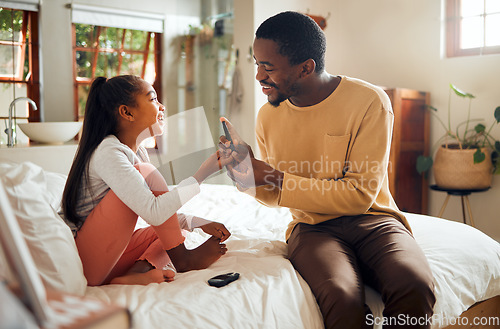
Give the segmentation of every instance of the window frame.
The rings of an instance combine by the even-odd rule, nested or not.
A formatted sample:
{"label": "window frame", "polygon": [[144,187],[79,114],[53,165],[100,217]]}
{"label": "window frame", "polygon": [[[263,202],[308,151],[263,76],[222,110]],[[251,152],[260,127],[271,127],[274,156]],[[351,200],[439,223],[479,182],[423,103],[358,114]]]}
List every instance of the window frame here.
{"label": "window frame", "polygon": [[[124,41],[126,33],[131,29],[123,28],[123,34],[120,43],[120,48],[101,48],[98,40],[102,29],[110,27],[93,25],[97,32],[96,39],[91,47],[80,47],[76,45],[76,24],[72,23],[73,72],[74,92],[74,114],[76,122],[84,118],[79,115],[79,103],[78,90],[81,85],[90,85],[96,76],[95,74],[99,53],[117,52],[118,56],[118,63],[117,74],[122,74],[121,69],[124,54],[142,54],[144,57],[143,65],[140,76],[144,80],[146,67],[150,53],[151,37],[154,33],[154,46],[153,48],[155,64],[155,80],[152,86],[155,90],[159,99],[161,99],[162,90],[161,73],[162,33],[145,31],[142,31],[148,33],[146,43],[144,50],[140,50],[124,49]],[[78,77],[76,55],[78,51],[94,52],[92,63],[92,69],[91,78]]]}
{"label": "window frame", "polygon": [[[40,48],[39,41],[39,25],[38,12],[34,11],[15,9],[6,7],[2,7],[4,10],[23,11],[22,41],[1,41],[2,44],[7,45],[20,46],[21,48],[19,56],[19,60],[22,64],[19,69],[15,77],[0,77],[0,84],[26,84],[27,92],[26,96],[32,99],[40,108],[40,73],[39,52]],[[18,119],[28,119],[29,122],[40,122],[40,110],[35,111],[30,105],[28,108],[28,117],[17,116]],[[26,47],[28,47],[28,60],[29,70],[28,79],[23,79],[24,66],[26,53]],[[28,30],[29,31],[27,44],[26,41],[26,37]]]}
{"label": "window frame", "polygon": [[[461,17],[460,8],[461,0],[446,0],[446,52],[448,57],[474,56],[492,54],[500,54],[500,46],[484,46],[480,47],[463,49],[460,47],[461,25]],[[484,12],[481,16],[484,25],[485,17],[489,15]]]}

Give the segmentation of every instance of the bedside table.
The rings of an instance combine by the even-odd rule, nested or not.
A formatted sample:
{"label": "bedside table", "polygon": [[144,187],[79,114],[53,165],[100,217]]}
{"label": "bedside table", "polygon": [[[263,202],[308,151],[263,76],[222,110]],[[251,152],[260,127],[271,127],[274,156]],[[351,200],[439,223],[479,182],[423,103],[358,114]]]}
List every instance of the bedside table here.
{"label": "bedside table", "polygon": [[453,189],[443,188],[436,185],[431,185],[430,188],[436,191],[446,192],[447,194],[446,198],[440,211],[438,217],[442,217],[443,214],[448,202],[451,195],[460,196],[461,198],[462,211],[464,224],[467,224],[466,217],[465,208],[467,208],[468,215],[471,223],[471,226],[475,227],[474,221],[473,219],[471,207],[469,201],[468,196],[473,193],[487,191],[490,187],[482,189]]}

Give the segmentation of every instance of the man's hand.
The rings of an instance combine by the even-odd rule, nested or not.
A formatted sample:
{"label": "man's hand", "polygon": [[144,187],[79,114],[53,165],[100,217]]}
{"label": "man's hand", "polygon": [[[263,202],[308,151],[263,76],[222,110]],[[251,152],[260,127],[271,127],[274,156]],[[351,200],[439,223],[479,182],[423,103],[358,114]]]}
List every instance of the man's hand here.
{"label": "man's hand", "polygon": [[247,158],[248,161],[245,160],[234,166],[230,164],[226,166],[228,175],[235,182],[242,188],[249,188],[267,185],[275,186],[281,189],[284,174],[281,172],[273,168],[265,162],[254,158]]}
{"label": "man's hand", "polygon": [[233,160],[231,163],[226,165],[229,177],[243,188],[248,188],[266,185],[272,185],[281,188],[283,177],[283,173],[275,169],[265,162],[255,158],[250,146],[244,142],[229,121],[225,118],[221,118],[221,120],[225,121],[235,147],[235,151],[231,151],[229,147],[229,142],[225,136],[221,136],[219,145],[221,149],[227,156],[231,156]]}
{"label": "man's hand", "polygon": [[[221,116],[220,120],[225,122],[232,139],[235,150],[232,155],[236,162],[238,163],[244,160],[248,153],[252,159],[255,157],[251,148],[248,144],[244,142],[230,122],[225,118]],[[230,145],[228,140],[225,135],[219,137],[219,147],[224,150],[226,154],[231,154]]]}

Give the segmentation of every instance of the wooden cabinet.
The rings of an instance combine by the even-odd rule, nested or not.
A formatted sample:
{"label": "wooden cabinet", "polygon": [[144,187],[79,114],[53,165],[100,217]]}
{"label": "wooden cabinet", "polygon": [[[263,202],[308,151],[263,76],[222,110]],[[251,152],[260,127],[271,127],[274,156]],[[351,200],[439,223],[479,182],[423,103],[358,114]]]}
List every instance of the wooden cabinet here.
{"label": "wooden cabinet", "polygon": [[390,190],[398,206],[402,211],[416,213],[426,214],[428,206],[428,179],[416,171],[416,162],[418,155],[429,155],[430,129],[430,114],[424,105],[428,105],[430,101],[430,93],[400,88],[384,88],[391,101],[394,113],[394,127],[391,150],[389,168],[389,180]]}

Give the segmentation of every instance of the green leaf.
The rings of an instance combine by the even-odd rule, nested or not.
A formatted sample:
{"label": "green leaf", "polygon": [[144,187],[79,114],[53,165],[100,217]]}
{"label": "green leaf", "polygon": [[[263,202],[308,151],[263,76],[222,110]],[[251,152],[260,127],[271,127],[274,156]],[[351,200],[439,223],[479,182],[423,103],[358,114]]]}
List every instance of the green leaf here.
{"label": "green leaf", "polygon": [[484,152],[483,153],[479,147],[476,152],[475,152],[473,156],[474,158],[474,164],[480,163],[485,160],[486,156]]}
{"label": "green leaf", "polygon": [[433,161],[432,157],[420,155],[417,159],[416,167],[419,174],[421,174],[427,171],[432,167]]}
{"label": "green leaf", "polygon": [[484,132],[486,130],[486,126],[482,124],[477,124],[474,129],[478,134]]}
{"label": "green leaf", "polygon": [[427,105],[424,105],[427,109],[432,110],[436,112],[438,111],[438,109],[430,105],[426,104]]}
{"label": "green leaf", "polygon": [[498,123],[500,123],[500,106],[498,106],[495,110],[494,115],[497,122]]}
{"label": "green leaf", "polygon": [[499,141],[495,141],[495,150],[500,153],[500,143]]}
{"label": "green leaf", "polygon": [[498,165],[499,152],[495,151],[493,151],[491,155],[491,159],[494,169],[494,173],[497,173],[498,168],[499,169],[497,165]]}
{"label": "green leaf", "polygon": [[452,84],[450,84],[450,88],[455,92],[455,94],[461,97],[468,98],[475,98],[475,96],[469,93],[463,91],[459,89],[454,85]]}

